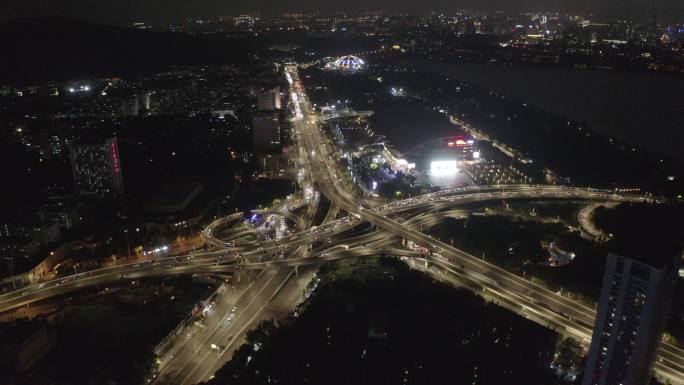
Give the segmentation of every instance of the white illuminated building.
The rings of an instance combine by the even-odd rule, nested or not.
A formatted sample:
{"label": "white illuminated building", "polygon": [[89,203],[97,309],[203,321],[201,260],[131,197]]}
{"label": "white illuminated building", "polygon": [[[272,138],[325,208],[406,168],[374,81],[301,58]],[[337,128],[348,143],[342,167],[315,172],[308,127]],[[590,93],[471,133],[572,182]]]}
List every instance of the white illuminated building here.
{"label": "white illuminated building", "polygon": [[455,160],[440,160],[431,162],[430,175],[433,176],[455,176],[458,172],[458,162]]}
{"label": "white illuminated building", "polygon": [[343,56],[327,64],[326,68],[339,70],[346,71],[352,71],[359,70],[364,68],[366,64],[364,60],[355,56],[347,55],[349,56]]}

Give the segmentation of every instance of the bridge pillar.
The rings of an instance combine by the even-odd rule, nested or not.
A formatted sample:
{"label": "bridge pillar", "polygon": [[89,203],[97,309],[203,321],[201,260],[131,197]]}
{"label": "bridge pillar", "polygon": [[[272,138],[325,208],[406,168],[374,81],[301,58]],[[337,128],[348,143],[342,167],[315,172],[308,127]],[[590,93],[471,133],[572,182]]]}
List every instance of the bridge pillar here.
{"label": "bridge pillar", "polygon": [[426,259],[424,263],[426,270],[429,266],[429,263]]}

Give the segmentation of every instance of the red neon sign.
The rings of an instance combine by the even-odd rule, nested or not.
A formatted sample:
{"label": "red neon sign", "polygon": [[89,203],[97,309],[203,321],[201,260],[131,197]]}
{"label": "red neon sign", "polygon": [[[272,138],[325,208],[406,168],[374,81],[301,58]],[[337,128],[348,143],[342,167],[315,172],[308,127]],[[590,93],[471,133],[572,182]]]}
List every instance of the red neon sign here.
{"label": "red neon sign", "polygon": [[111,143],[111,147],[113,162],[114,166],[115,174],[118,175],[120,170],[119,166],[119,162],[117,150],[115,141]]}

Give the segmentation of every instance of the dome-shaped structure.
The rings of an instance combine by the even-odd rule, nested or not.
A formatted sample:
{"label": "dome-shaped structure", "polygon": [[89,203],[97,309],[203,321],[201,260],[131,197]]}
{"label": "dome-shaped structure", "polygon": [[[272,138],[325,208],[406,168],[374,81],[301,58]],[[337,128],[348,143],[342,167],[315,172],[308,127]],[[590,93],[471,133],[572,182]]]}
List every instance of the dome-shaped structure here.
{"label": "dome-shaped structure", "polygon": [[349,56],[343,56],[334,61],[334,67],[345,70],[357,70],[363,68],[365,64],[363,60],[355,56],[347,55]]}

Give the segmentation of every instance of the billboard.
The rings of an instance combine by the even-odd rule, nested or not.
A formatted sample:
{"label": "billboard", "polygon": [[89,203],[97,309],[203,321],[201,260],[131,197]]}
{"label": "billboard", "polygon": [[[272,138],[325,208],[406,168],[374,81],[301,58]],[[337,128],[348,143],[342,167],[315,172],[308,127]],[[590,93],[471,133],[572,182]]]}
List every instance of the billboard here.
{"label": "billboard", "polygon": [[474,139],[471,138],[466,136],[458,136],[451,138],[446,141],[447,145],[449,148],[458,147],[466,147],[473,146],[475,143]]}
{"label": "billboard", "polygon": [[458,174],[457,160],[439,160],[431,162],[430,173],[433,176],[450,176]]}

